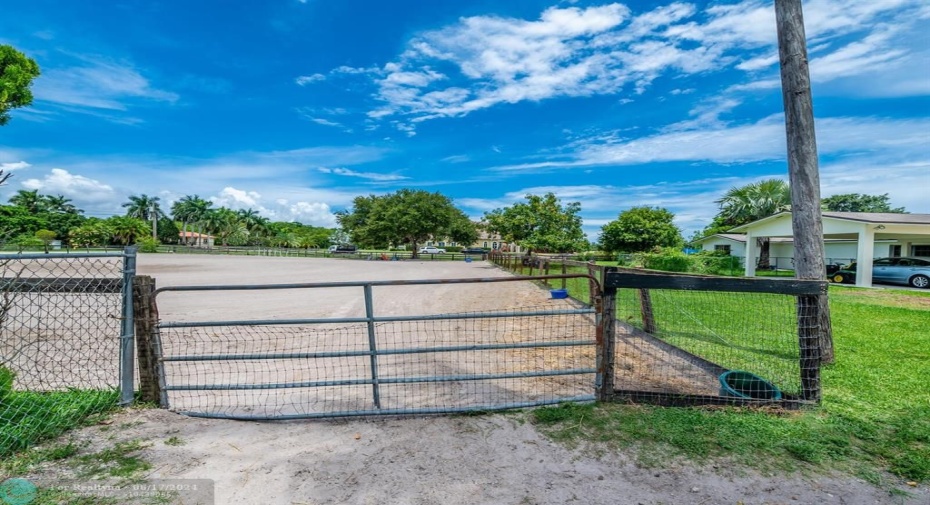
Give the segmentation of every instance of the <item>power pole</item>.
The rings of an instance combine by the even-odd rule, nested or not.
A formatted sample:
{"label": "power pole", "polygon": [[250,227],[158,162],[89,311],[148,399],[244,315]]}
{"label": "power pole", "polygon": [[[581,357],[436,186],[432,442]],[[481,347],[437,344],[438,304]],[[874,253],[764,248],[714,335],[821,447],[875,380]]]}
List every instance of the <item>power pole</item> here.
{"label": "power pole", "polygon": [[[800,279],[825,280],[825,264],[818,159],[815,134],[811,87],[801,0],[775,0],[775,4],[782,86],[787,136],[788,160],[796,275]],[[821,360],[825,363],[834,362],[834,356],[828,300],[826,296],[821,296],[819,302],[820,344]]]}
{"label": "power pole", "polygon": [[152,236],[154,240],[157,240],[157,218],[158,220],[156,203],[153,202],[151,211],[152,217]]}

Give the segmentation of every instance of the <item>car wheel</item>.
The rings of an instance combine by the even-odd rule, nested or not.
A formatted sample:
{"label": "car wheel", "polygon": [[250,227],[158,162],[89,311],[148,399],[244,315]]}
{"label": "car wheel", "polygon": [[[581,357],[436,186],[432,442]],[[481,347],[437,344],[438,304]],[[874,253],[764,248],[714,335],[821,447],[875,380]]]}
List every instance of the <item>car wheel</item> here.
{"label": "car wheel", "polygon": [[843,274],[834,274],[831,279],[835,283],[842,283],[846,280]]}
{"label": "car wheel", "polygon": [[916,275],[910,279],[910,285],[917,288],[928,288],[930,285],[930,277],[922,275]]}

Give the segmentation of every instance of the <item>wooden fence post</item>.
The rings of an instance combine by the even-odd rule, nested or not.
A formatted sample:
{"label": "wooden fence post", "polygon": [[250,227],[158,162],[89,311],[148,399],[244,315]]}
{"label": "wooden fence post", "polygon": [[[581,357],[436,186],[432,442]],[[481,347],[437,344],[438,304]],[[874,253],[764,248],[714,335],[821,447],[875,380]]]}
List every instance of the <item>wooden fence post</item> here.
{"label": "wooden fence post", "polygon": [[156,327],[158,319],[158,311],[155,302],[154,292],[156,288],[155,279],[149,276],[135,276],[133,283],[133,303],[137,357],[140,381],[140,401],[161,404],[161,390],[158,372],[156,346]]}
{"label": "wooden fence post", "polygon": [[[561,264],[561,274],[564,275],[567,273],[567,266],[563,259],[563,261]],[[561,289],[565,290],[567,286],[567,279],[562,277],[561,282]]]}
{"label": "wooden fence post", "polygon": [[[615,387],[615,343],[616,321],[616,298],[617,288],[604,287],[596,304],[598,321],[596,338],[597,342],[596,361],[597,370],[596,393],[597,400],[603,402],[609,401],[613,398]],[[616,271],[616,267],[606,267],[602,278],[602,282],[606,280],[608,272]]]}
{"label": "wooden fence post", "polygon": [[641,315],[643,323],[643,330],[648,333],[652,334],[657,332],[653,307],[651,299],[651,295],[648,289],[638,289],[639,296],[641,304]]}
{"label": "wooden fence post", "polygon": [[826,293],[818,295],[806,295],[798,296],[797,300],[798,331],[800,355],[800,365],[801,395],[803,400],[819,403],[821,399],[820,372],[822,359],[821,350],[821,316],[820,312],[822,304],[821,299],[827,297]]}

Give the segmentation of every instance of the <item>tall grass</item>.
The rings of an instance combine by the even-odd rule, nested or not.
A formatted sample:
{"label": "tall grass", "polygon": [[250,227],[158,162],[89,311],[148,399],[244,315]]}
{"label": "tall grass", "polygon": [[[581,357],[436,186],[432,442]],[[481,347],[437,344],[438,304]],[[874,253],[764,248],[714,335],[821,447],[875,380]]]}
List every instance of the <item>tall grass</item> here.
{"label": "tall grass", "polygon": [[118,390],[76,390],[45,392],[11,391],[0,399],[0,457],[5,457],[13,453],[27,448],[45,439],[53,438],[70,429],[84,425],[92,419],[94,415],[108,412],[116,407],[119,397]]}

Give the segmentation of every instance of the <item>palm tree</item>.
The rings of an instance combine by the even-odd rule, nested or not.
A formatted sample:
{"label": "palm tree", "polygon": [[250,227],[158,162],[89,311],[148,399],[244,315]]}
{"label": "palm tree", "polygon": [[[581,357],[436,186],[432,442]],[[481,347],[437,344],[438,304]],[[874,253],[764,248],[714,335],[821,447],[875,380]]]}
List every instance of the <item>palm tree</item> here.
{"label": "palm tree", "polygon": [[248,209],[241,209],[236,212],[239,220],[245,227],[249,231],[251,236],[256,240],[267,235],[269,231],[268,227],[270,222],[267,218],[260,216],[258,212],[250,208]]}
{"label": "palm tree", "polygon": [[212,208],[213,203],[207,200],[205,200],[194,194],[194,198],[190,201],[191,209],[191,221],[197,229],[199,234],[203,235],[205,229],[204,227],[205,223],[211,214],[216,210]]}
{"label": "palm tree", "polygon": [[28,190],[20,190],[9,199],[9,204],[22,207],[28,210],[32,214],[36,214],[44,208],[43,203],[43,197],[38,194],[38,190],[26,191]]}
{"label": "palm tree", "polygon": [[159,204],[160,198],[142,194],[138,196],[130,194],[129,201],[121,205],[127,209],[127,216],[140,219],[144,221],[152,223],[152,238],[157,240],[157,220],[166,216],[162,211]]}
{"label": "palm tree", "polygon": [[[782,211],[790,209],[790,193],[789,186],[785,181],[778,179],[769,179],[739,187],[731,188],[723,197],[715,202],[720,206],[720,216],[728,226],[738,226],[770,216]],[[769,268],[770,244],[767,237],[757,238],[760,249],[758,268]]]}
{"label": "palm tree", "polygon": [[62,195],[53,196],[47,195],[42,197],[46,210],[50,212],[53,212],[69,214],[80,214],[84,212],[71,204],[72,200]]}
{"label": "palm tree", "polygon": [[184,245],[189,245],[189,238],[187,232],[188,224],[192,222],[196,217],[196,201],[202,199],[197,195],[186,195],[171,206],[171,212],[174,220],[182,222],[182,235],[184,238]]}
{"label": "palm tree", "polygon": [[209,213],[204,223],[209,231],[221,240],[223,246],[227,245],[230,238],[235,235],[248,235],[248,231],[243,223],[240,221],[237,213],[225,207],[222,207]]}
{"label": "palm tree", "polygon": [[147,222],[164,217],[164,214],[159,206],[160,198],[156,196],[152,197],[145,194],[138,195],[129,195],[129,201],[123,204],[122,207],[127,208],[126,216],[140,219]]}

